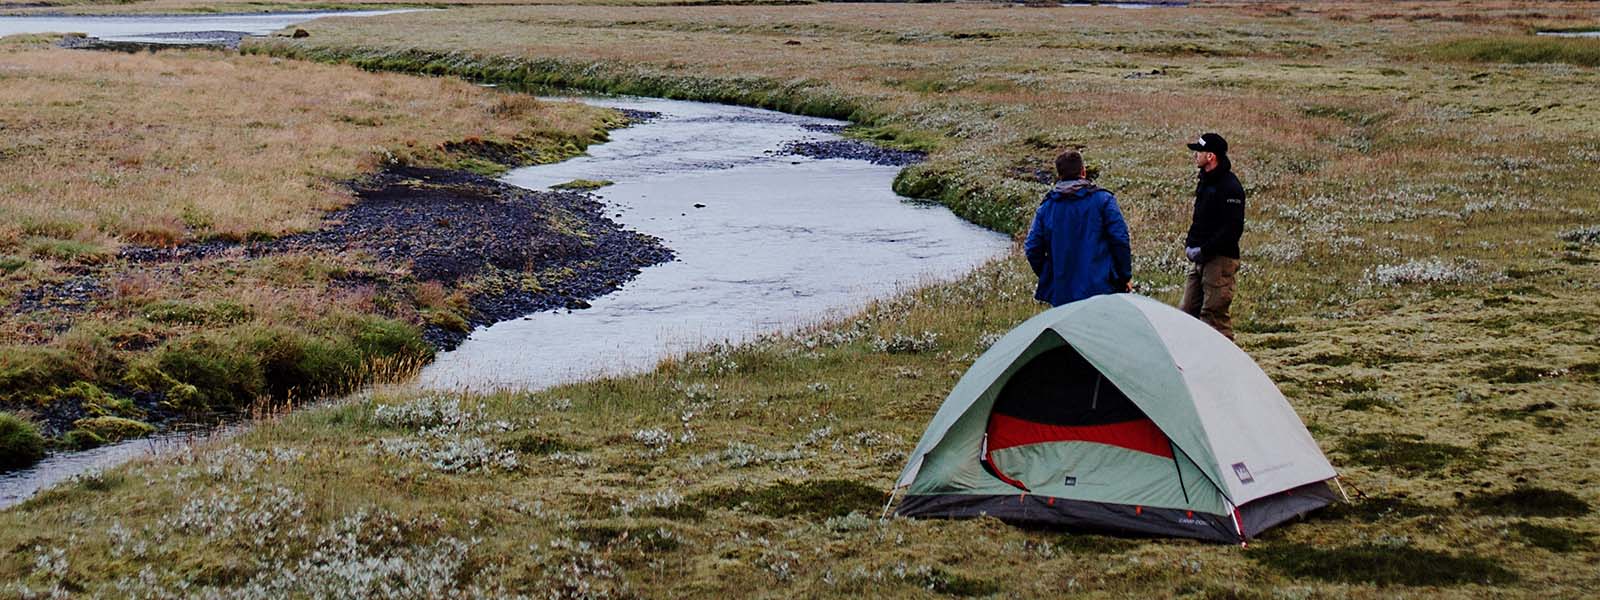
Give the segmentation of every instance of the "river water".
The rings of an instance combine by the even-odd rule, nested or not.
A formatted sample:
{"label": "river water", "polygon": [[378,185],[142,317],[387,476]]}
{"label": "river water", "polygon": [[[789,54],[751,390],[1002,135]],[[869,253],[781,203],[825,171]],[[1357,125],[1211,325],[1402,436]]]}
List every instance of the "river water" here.
{"label": "river water", "polygon": [[53,15],[0,16],[0,36],[35,33],[84,33],[89,36],[112,41],[133,41],[159,43],[198,43],[226,41],[226,37],[211,38],[186,34],[221,32],[235,32],[250,35],[264,35],[290,26],[325,17],[362,17],[411,12],[407,10],[388,10],[384,11],[344,11],[208,15],[127,15],[105,16]]}
{"label": "river water", "polygon": [[814,159],[782,153],[785,143],[841,139],[827,130],[845,123],[733,106],[652,99],[586,100],[594,104],[662,113],[658,119],[612,132],[610,142],[590,147],[588,155],[560,163],[513,170],[503,181],[535,190],[578,179],[615,181],[596,192],[615,221],[660,238],[677,253],[676,261],[649,268],[618,291],[596,300],[589,309],[540,313],[477,330],[456,350],[440,354],[420,375],[422,385],[437,388],[539,388],[590,377],[648,370],[664,358],[715,343],[744,341],[758,334],[788,330],[847,312],[907,286],[959,276],[1010,248],[1008,238],[961,220],[944,207],[909,202],[891,192],[891,183],[899,168],[850,159]]}

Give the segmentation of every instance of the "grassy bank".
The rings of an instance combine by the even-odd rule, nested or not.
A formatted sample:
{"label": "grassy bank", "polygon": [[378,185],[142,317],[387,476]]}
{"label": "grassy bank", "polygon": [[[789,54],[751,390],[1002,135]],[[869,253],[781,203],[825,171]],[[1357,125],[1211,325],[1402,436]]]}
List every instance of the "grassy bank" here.
{"label": "grassy bank", "polygon": [[1529,19],[1558,19],[1532,5],[1505,3],[1523,16],[1426,3],[1441,15],[1393,19],[1351,2],[1325,12],[1252,7],[1198,11],[920,6],[480,9],[311,26],[312,38],[252,50],[383,68],[661,94],[859,116],[861,136],[880,136],[932,149],[931,162],[902,176],[901,189],[939,197],[972,219],[1015,232],[1043,188],[1035,174],[1060,147],[1083,146],[1121,202],[1136,239],[1140,290],[1171,302],[1182,270],[1175,245],[1188,221],[1189,158],[1181,144],[1203,129],[1227,133],[1252,200],[1240,294],[1241,343],[1280,384],[1359,500],[1271,532],[1245,548],[1021,530],[990,520],[955,522],[874,519],[911,445],[956,378],[996,336],[1036,311],[1025,266],[1015,257],[800,334],[695,354],[647,373],[530,393],[453,396],[396,387],[262,426],[228,443],[85,478],[0,515],[0,545],[20,549],[0,562],[16,593],[58,589],[157,595],[212,589],[265,593],[587,597],[906,597],[1086,595],[1196,598],[1583,597],[1597,587],[1596,449],[1600,247],[1596,210],[1594,68],[1436,62],[1416,49],[1495,27],[1510,33]]}
{"label": "grassy bank", "polygon": [[[355,200],[350,183],[389,165],[412,164],[497,173],[511,163],[546,162],[580,153],[616,115],[571,104],[546,104],[454,80],[371,74],[347,68],[202,51],[131,55],[50,50],[42,38],[9,38],[0,49],[6,134],[0,147],[0,304],[9,308],[0,322],[0,408],[49,419],[53,435],[63,436],[79,418],[110,417],[141,419],[244,409],[259,401],[292,402],[409,372],[432,356],[418,332],[424,324],[461,319],[471,281],[432,283],[407,276],[407,266],[375,255],[312,248],[268,253],[227,250],[228,243],[269,240],[320,227],[325,214]],[[147,260],[130,248],[216,247],[192,261]],[[86,429],[79,442],[96,440]]]}

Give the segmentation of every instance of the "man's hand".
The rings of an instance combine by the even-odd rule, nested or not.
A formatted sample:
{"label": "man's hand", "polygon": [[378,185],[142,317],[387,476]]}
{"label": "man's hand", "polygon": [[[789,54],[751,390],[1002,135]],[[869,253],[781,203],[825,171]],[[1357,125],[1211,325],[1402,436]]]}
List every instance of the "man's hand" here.
{"label": "man's hand", "polygon": [[1125,289],[1125,293],[1132,293],[1134,288],[1130,279],[1126,284]]}
{"label": "man's hand", "polygon": [[1201,252],[1201,248],[1197,247],[1186,247],[1185,251],[1187,258],[1192,262],[1199,262]]}

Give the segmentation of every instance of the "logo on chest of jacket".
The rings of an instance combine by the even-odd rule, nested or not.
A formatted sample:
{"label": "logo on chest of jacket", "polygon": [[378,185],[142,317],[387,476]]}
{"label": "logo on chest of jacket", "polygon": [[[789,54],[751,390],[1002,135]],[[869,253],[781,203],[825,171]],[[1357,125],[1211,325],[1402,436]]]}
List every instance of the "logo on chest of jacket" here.
{"label": "logo on chest of jacket", "polygon": [[1077,483],[1077,478],[1073,476],[1066,476],[1064,479],[1064,485],[1069,486],[1075,486]]}
{"label": "logo on chest of jacket", "polygon": [[1247,484],[1253,483],[1254,479],[1244,462],[1234,463],[1232,467],[1236,475],[1242,483]]}
{"label": "logo on chest of jacket", "polygon": [[1230,198],[1226,199],[1226,203],[1235,204],[1242,204],[1244,200],[1241,198]]}

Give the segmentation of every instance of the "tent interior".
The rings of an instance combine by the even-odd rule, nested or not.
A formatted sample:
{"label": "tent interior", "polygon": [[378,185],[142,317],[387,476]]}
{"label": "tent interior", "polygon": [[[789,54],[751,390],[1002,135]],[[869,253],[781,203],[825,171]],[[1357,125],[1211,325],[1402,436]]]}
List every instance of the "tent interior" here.
{"label": "tent interior", "polygon": [[[1014,374],[997,395],[987,426],[982,460],[986,469],[1001,480],[1024,490],[1032,490],[1028,482],[1020,481],[1004,466],[1028,456],[1017,456],[1015,460],[1007,460],[1007,456],[1021,453],[1005,451],[1031,445],[1058,442],[1090,442],[1145,453],[1174,460],[1174,447],[1165,435],[1126,395],[1069,345],[1065,344],[1036,356]],[[1099,467],[1116,468],[1113,464]],[[1079,471],[1078,475],[1093,475]]]}

